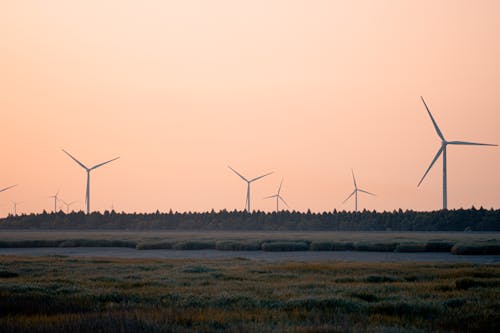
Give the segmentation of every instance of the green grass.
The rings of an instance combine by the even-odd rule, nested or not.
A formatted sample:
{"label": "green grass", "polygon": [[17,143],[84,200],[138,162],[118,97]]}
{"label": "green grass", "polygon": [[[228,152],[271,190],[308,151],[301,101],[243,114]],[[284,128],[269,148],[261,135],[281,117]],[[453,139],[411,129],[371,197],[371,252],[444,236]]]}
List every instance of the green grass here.
{"label": "green grass", "polygon": [[359,331],[396,332],[434,331],[439,332],[496,332],[500,330],[500,265],[381,263],[291,262],[273,263],[240,259],[216,260],[81,259],[69,257],[30,257],[0,256],[0,272],[9,272],[0,276],[0,332],[262,332],[355,332]]}

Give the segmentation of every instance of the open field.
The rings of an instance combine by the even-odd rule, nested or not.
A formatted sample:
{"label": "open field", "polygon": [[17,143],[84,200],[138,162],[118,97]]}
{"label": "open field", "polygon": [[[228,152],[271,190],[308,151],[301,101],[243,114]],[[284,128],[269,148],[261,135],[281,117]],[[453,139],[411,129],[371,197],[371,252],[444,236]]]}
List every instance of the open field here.
{"label": "open field", "polygon": [[144,232],[128,231],[1,231],[0,236],[0,248],[45,247],[127,247],[139,250],[164,249],[187,250],[214,249],[224,251],[334,251],[414,252],[450,252],[461,255],[474,254],[500,254],[500,233],[426,232],[265,232],[255,232],[201,231],[197,232],[173,231]]}
{"label": "open field", "polygon": [[239,258],[227,260],[162,260],[56,257],[30,257],[0,256],[0,332],[251,332],[312,332],[353,331],[388,332],[459,331],[496,332],[500,330],[500,265],[380,263],[290,262],[273,263]]}

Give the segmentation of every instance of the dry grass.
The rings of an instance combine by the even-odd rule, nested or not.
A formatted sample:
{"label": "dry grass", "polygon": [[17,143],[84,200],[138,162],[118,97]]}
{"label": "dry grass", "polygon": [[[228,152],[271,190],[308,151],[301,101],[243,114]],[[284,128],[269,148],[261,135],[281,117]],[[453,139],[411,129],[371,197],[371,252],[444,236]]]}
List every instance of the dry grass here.
{"label": "dry grass", "polygon": [[399,332],[412,331],[470,331],[493,332],[500,330],[500,265],[380,263],[293,262],[271,263],[240,259],[222,260],[154,260],[132,259],[78,259],[70,257],[26,257],[0,256],[0,328],[0,332],[239,332],[316,332],[347,331]]}

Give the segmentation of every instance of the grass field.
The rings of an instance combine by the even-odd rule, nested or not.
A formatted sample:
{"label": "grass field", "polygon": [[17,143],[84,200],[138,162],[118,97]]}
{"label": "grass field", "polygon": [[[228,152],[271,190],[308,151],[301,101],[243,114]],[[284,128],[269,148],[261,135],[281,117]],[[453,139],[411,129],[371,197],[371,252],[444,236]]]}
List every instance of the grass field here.
{"label": "grass field", "polygon": [[445,232],[434,233],[414,232],[405,233],[395,232],[262,232],[191,232],[173,231],[165,232],[97,231],[1,231],[0,236],[0,247],[128,247],[140,250],[153,249],[169,249],[184,250],[211,249],[237,251],[241,250],[286,251],[341,251],[422,252],[450,252],[461,255],[474,254],[500,254],[500,233],[479,233]]}
{"label": "grass field", "polygon": [[499,332],[500,325],[500,265],[381,263],[376,264],[321,262],[289,262],[273,263],[239,259],[202,261],[191,260],[80,259],[72,257],[28,257],[0,256],[0,332],[350,332],[364,331],[375,332],[471,332]]}

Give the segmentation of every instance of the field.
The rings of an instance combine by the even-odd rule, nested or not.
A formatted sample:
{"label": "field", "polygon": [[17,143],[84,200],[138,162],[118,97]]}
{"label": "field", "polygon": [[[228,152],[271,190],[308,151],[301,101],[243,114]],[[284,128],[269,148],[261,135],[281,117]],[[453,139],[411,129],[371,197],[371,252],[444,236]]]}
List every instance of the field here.
{"label": "field", "polygon": [[0,234],[0,247],[130,247],[138,250],[159,249],[191,250],[202,249],[213,249],[225,251],[237,251],[241,250],[252,251],[260,250],[267,251],[346,251],[411,252],[450,252],[461,255],[474,254],[500,254],[500,233],[432,232],[428,233],[420,232],[259,232],[218,232],[212,231],[194,232],[172,231],[146,232],[126,231],[3,231]]}
{"label": "field", "polygon": [[500,328],[500,265],[387,263],[285,262],[274,263],[241,259],[221,260],[144,260],[95,258],[79,259],[71,257],[28,257],[0,256],[0,332],[336,332],[362,331],[383,332],[457,331],[499,332]]}

